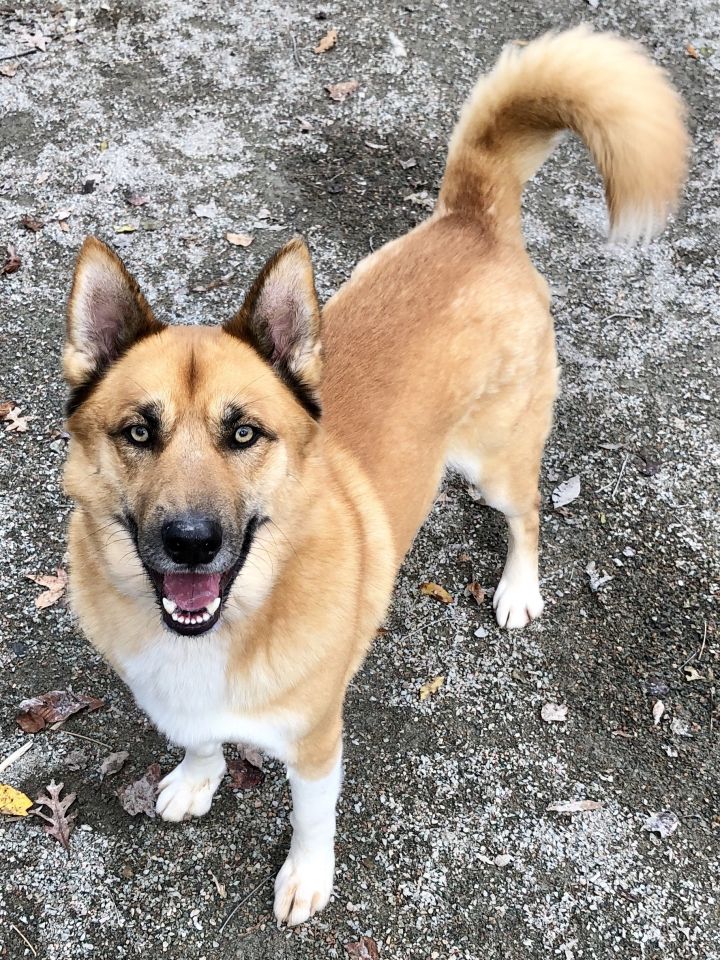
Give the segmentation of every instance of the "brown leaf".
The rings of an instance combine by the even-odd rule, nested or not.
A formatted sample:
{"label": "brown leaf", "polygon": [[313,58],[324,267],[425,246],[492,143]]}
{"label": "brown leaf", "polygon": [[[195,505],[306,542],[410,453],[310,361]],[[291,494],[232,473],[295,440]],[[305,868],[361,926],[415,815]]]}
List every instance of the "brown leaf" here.
{"label": "brown leaf", "polygon": [[202,293],[209,292],[217,288],[225,285],[232,281],[234,277],[234,273],[232,272],[216,278],[210,281],[206,284],[199,284],[190,287],[190,292],[197,293]]}
{"label": "brown leaf", "polygon": [[425,582],[420,585],[421,594],[432,597],[446,604],[452,603],[453,599],[452,595],[443,587],[433,582]]}
{"label": "brown leaf", "polygon": [[148,196],[135,193],[126,196],[126,202],[131,206],[136,207],[140,207],[150,202],[150,198]]}
{"label": "brown leaf", "polygon": [[326,52],[333,48],[336,45],[338,37],[338,33],[336,29],[329,29],[314,48],[313,52],[316,54],[321,54]]}
{"label": "brown leaf", "polygon": [[20,221],[20,222],[23,227],[29,231],[37,233],[44,228],[44,222],[39,219],[28,214],[24,214]]}
{"label": "brown leaf", "polygon": [[226,240],[231,244],[235,246],[248,247],[253,242],[254,237],[248,234],[242,233],[226,232]]}
{"label": "brown leaf", "polygon": [[161,777],[160,764],[155,763],[150,765],[144,775],[137,780],[119,789],[117,795],[124,810],[132,817],[142,813],[151,818],[155,818],[155,804],[158,794],[158,787]]}
{"label": "brown leaf", "polygon": [[419,690],[419,699],[421,702],[428,698],[431,695],[437,692],[444,684],[445,680],[445,676],[436,676],[436,677],[422,685]]}
{"label": "brown leaf", "polygon": [[66,691],[54,690],[42,695],[24,700],[19,706],[16,721],[21,728],[28,733],[34,733],[44,729],[47,725],[60,721],[64,721],[74,714],[86,709],[94,711],[106,705],[104,700],[81,694],[76,694],[70,690]]}
{"label": "brown leaf", "polygon": [[364,936],[359,941],[346,944],[345,949],[349,956],[355,960],[379,960],[379,951],[376,941],[370,937]]}
{"label": "brown leaf", "polygon": [[13,78],[16,74],[19,67],[19,63],[13,63],[9,64],[4,64],[0,65],[0,75],[4,76],[8,78]]}
{"label": "brown leaf", "polygon": [[56,784],[53,779],[46,788],[47,794],[39,796],[36,802],[40,806],[46,806],[50,811],[50,816],[37,810],[33,813],[45,821],[44,828],[45,832],[60,842],[65,850],[69,852],[69,844],[70,836],[74,828],[73,821],[76,815],[75,813],[67,814],[68,809],[76,799],[76,793],[69,793],[61,800],[60,794],[64,787],[64,783]]}
{"label": "brown leaf", "polygon": [[547,810],[565,814],[594,811],[602,808],[603,804],[600,802],[589,800],[579,800],[575,801],[559,801],[548,805]]}
{"label": "brown leaf", "polygon": [[56,575],[28,575],[28,578],[39,585],[47,588],[45,592],[36,597],[35,604],[38,609],[44,609],[53,605],[59,601],[67,588],[68,578],[66,571],[61,568],[57,568]]}
{"label": "brown leaf", "polygon": [[264,780],[265,775],[261,769],[243,757],[242,759],[228,761],[228,771],[232,779],[231,788],[246,791],[255,789],[261,785]]}
{"label": "brown leaf", "polygon": [[336,102],[343,102],[358,90],[359,84],[357,80],[352,79],[350,80],[326,85],[324,88],[332,100]]}
{"label": "brown leaf", "polygon": [[692,43],[688,42],[685,46],[685,51],[687,56],[695,60],[699,59],[699,54],[696,48]]}
{"label": "brown leaf", "polygon": [[103,779],[107,776],[113,775],[119,772],[129,758],[129,751],[120,751],[108,755],[102,762],[99,768],[100,777]]}
{"label": "brown leaf", "polygon": [[14,246],[8,244],[6,248],[6,257],[4,262],[0,269],[0,275],[11,274],[17,272],[22,264]]}
{"label": "brown leaf", "polygon": [[478,605],[482,605],[484,603],[486,596],[484,588],[477,582],[474,581],[466,585],[464,592],[466,596],[472,596]]}
{"label": "brown leaf", "polygon": [[541,716],[542,720],[548,723],[561,722],[567,721],[568,709],[567,705],[548,702],[541,709]]}
{"label": "brown leaf", "polygon": [[12,401],[5,401],[0,403],[0,420],[4,421],[11,412],[16,408],[16,404]]}
{"label": "brown leaf", "polygon": [[34,418],[30,415],[21,415],[21,407],[15,406],[4,415],[3,419],[6,424],[6,432],[24,433],[28,431],[28,421]]}

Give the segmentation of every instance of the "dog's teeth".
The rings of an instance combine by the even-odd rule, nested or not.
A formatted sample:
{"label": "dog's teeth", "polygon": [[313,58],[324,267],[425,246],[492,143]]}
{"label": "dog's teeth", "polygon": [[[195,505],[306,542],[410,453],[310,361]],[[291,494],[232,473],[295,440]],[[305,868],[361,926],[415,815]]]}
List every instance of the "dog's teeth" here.
{"label": "dog's teeth", "polygon": [[202,621],[205,622],[209,621],[211,614],[206,611],[202,616]]}
{"label": "dog's teeth", "polygon": [[167,613],[172,615],[177,608],[177,604],[173,601],[166,597],[162,597],[162,602],[163,606]]}
{"label": "dog's teeth", "polygon": [[211,616],[216,613],[220,605],[221,601],[220,597],[218,597],[209,604],[206,609]]}
{"label": "dog's teeth", "polygon": [[181,618],[180,615],[175,612],[172,612],[171,616],[174,621],[179,622],[180,622]]}

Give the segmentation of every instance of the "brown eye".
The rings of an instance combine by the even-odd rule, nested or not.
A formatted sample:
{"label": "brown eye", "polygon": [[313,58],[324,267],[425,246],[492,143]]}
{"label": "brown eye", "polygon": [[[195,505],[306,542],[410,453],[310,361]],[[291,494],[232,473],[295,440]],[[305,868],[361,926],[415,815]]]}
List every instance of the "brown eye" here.
{"label": "brown eye", "polygon": [[259,434],[251,425],[244,424],[237,427],[234,433],[234,442],[239,447],[246,447],[250,445],[258,438]]}
{"label": "brown eye", "polygon": [[129,440],[134,444],[140,446],[146,445],[150,439],[150,433],[148,428],[142,425],[133,425],[128,429],[127,434]]}

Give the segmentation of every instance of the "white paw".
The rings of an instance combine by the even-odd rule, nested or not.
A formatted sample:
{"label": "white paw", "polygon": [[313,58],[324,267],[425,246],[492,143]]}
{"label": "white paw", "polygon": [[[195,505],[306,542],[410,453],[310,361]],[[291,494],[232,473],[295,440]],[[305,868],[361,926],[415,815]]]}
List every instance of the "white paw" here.
{"label": "white paw", "polygon": [[214,795],[225,772],[225,762],[220,760],[209,769],[205,769],[200,773],[191,774],[187,767],[184,770],[184,761],[168,774],[159,784],[159,794],[156,804],[156,813],[166,821],[179,822],[191,816],[199,817],[208,812]]}
{"label": "white paw", "polygon": [[279,923],[286,923],[291,926],[302,923],[326,905],[332,893],[334,870],[334,854],[322,855],[304,855],[291,851],[275,880],[274,914]]}
{"label": "white paw", "polygon": [[536,576],[531,573],[517,573],[512,574],[506,570],[503,575],[493,597],[493,605],[499,626],[508,629],[518,629],[525,626],[541,614],[544,606]]}

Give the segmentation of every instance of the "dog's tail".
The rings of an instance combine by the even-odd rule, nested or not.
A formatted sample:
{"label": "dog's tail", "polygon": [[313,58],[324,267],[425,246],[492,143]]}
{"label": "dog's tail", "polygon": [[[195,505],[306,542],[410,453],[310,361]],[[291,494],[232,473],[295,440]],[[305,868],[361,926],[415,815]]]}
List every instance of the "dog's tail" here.
{"label": "dog's tail", "polygon": [[452,137],[437,211],[493,218],[498,228],[519,227],[521,189],[555,147],[560,132],[570,130],[582,137],[603,177],[613,239],[647,240],[662,228],[669,213],[675,208],[686,170],[688,142],[684,121],[684,105],[663,71],[650,61],[640,46],[610,34],[594,33],[586,25],[558,34],[547,34],[524,47],[508,46],[490,74],[480,79],[468,100]]}

